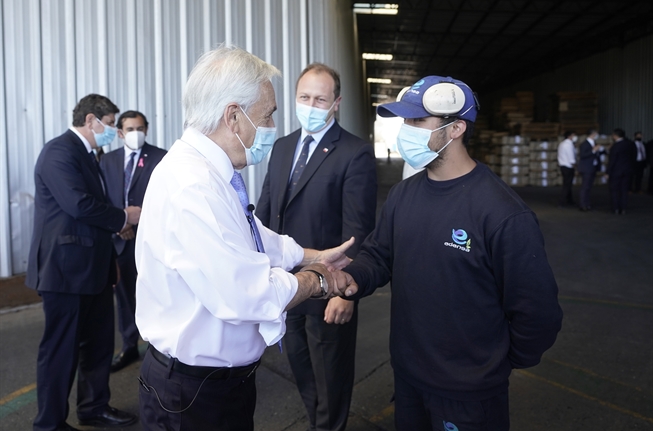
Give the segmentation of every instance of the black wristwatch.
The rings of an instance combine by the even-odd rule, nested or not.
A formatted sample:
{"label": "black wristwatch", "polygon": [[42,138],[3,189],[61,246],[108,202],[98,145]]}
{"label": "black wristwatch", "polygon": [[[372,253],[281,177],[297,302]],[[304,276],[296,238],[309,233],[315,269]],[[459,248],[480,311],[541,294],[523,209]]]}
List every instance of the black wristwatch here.
{"label": "black wristwatch", "polygon": [[322,291],[322,295],[314,296],[309,297],[312,299],[325,299],[327,298],[329,294],[328,289],[328,285],[325,279],[324,275],[323,275],[319,272],[311,269],[307,269],[303,271],[306,272],[311,272],[317,275],[318,279],[319,279],[320,287]]}

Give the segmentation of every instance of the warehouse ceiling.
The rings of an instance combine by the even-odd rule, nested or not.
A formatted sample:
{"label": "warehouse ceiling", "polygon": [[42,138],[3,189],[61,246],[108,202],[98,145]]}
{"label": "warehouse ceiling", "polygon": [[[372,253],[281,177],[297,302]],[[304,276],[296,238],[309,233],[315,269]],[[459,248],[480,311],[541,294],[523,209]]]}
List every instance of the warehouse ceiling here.
{"label": "warehouse ceiling", "polygon": [[[480,93],[499,88],[609,49],[623,45],[653,32],[653,1],[647,0],[445,0],[394,0],[399,9],[396,15],[369,13],[356,13],[359,40],[361,53],[393,54],[392,61],[365,60],[366,77],[391,79],[391,84],[370,84],[371,101],[384,103],[395,97],[401,89],[430,74],[449,76],[465,81],[476,91]],[[383,8],[386,3],[371,3],[374,8]],[[361,7],[360,2],[352,1],[352,8]]]}

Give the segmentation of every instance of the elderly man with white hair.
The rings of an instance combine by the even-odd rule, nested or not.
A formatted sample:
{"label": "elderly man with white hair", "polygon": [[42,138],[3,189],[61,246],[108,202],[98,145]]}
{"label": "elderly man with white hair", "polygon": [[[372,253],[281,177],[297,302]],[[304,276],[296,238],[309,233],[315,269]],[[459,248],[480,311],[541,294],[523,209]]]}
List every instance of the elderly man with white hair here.
{"label": "elderly man with white hair", "polygon": [[[222,46],[203,55],[190,74],[183,99],[185,131],[154,171],[146,191],[136,244],[136,260],[138,269],[136,322],[143,339],[150,343],[140,374],[140,413],[144,430],[252,430],[256,397],[255,372],[265,348],[279,341],[284,334],[286,310],[308,298],[322,298],[355,293],[355,287],[340,291],[329,271],[344,267],[349,261],[344,252],[353,243],[351,239],[338,247],[323,251],[302,248],[290,237],[276,234],[263,226],[253,213],[239,169],[258,163],[266,156],[274,143],[276,130],[272,116],[277,107],[271,79],[280,74],[276,68],[239,48]],[[294,275],[287,272],[299,264],[303,270]]]}

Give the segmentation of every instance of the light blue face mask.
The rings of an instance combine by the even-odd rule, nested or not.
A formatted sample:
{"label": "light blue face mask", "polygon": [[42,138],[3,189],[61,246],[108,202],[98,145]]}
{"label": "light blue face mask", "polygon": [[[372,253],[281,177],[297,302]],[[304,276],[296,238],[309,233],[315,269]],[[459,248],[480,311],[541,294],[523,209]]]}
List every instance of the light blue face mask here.
{"label": "light blue face mask", "polygon": [[438,157],[439,155],[454,139],[450,139],[439,151],[432,151],[428,146],[430,139],[432,133],[442,129],[454,123],[452,122],[431,130],[425,129],[412,126],[405,123],[401,125],[397,140],[398,149],[402,157],[409,165],[415,169],[422,169]]}
{"label": "light blue face mask", "polygon": [[117,132],[117,128],[102,123],[96,116],[96,120],[104,127],[104,131],[100,133],[96,133],[96,132],[92,130],[95,140],[97,146],[102,147],[111,144],[115,138]]}
{"label": "light blue face mask", "polygon": [[250,148],[245,147],[244,143],[236,133],[236,136],[245,150],[246,156],[246,162],[247,166],[255,165],[261,162],[265,158],[272,148],[274,144],[276,135],[276,127],[256,127],[249,117],[241,107],[242,112],[243,112],[256,131],[254,142]]}
{"label": "light blue face mask", "polygon": [[303,104],[296,102],[296,115],[303,129],[311,133],[317,132],[323,129],[326,125],[326,121],[329,115],[329,113],[335,104],[335,100],[328,110]]}

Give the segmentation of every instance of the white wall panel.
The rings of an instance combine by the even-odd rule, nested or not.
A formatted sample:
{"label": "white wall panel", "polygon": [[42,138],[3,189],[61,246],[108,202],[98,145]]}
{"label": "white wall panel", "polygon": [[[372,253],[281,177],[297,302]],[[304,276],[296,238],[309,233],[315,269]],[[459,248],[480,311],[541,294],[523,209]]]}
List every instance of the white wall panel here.
{"label": "white wall panel", "polygon": [[[253,53],[281,70],[283,77],[274,81],[278,109],[275,119],[280,137],[300,127],[294,115],[295,83],[302,69],[311,61],[321,61],[340,71],[344,98],[339,118],[344,127],[362,136],[361,124],[364,130],[363,101],[358,99],[361,82],[359,60],[355,47],[355,32],[350,2],[345,0],[1,0],[0,30],[3,40],[0,55],[0,235],[0,277],[25,271],[33,220],[33,166],[43,145],[71,125],[73,109],[79,98],[91,93],[105,94],[123,111],[134,109],[143,112],[150,122],[147,141],[162,148],[169,148],[183,132],[182,97],[184,83],[194,64],[203,52],[225,42],[230,42]],[[246,180],[252,202],[257,200],[267,167],[265,162],[246,170]],[[117,140],[110,148],[115,150],[122,144]]]}

